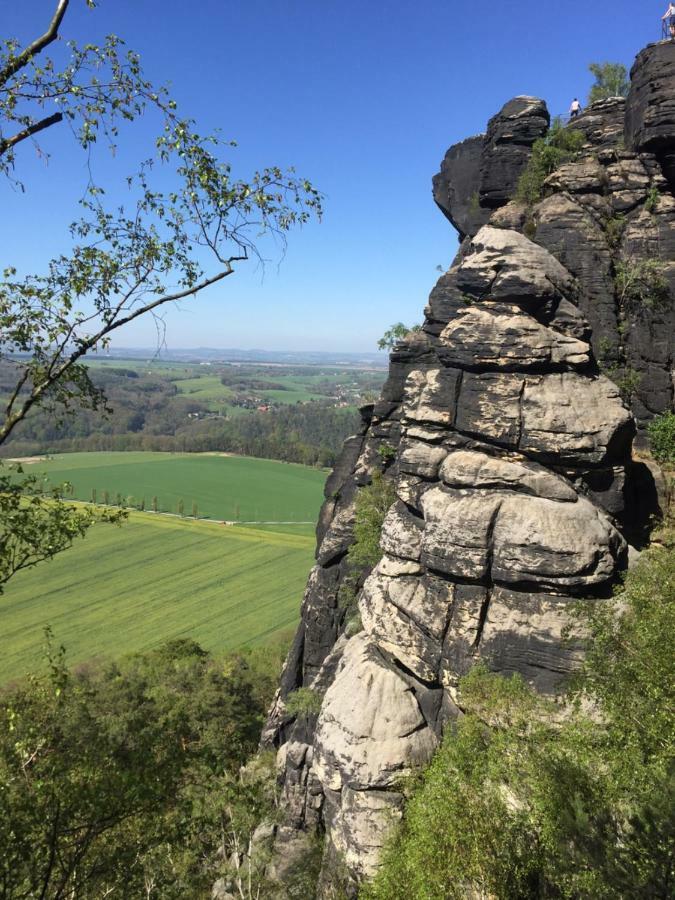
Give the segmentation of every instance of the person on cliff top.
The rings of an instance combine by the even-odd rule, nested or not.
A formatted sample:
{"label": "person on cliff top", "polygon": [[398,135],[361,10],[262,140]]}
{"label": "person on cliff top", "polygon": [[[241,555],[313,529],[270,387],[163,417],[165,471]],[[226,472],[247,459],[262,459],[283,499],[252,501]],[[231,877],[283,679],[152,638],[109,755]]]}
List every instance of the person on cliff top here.
{"label": "person on cliff top", "polygon": [[581,105],[578,99],[574,98],[570,107],[570,118],[576,118],[580,113],[581,109]]}
{"label": "person on cliff top", "polygon": [[668,9],[662,18],[662,20],[667,27],[671,39],[675,39],[675,4],[669,3]]}

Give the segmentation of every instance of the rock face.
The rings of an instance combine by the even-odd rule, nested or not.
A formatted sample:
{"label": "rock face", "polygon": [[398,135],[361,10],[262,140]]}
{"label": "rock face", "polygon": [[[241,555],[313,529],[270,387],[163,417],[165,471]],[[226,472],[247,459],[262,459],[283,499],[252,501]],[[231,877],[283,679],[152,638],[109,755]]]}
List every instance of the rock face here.
{"label": "rock face", "polygon": [[[616,371],[630,361],[642,378],[632,407],[642,421],[672,405],[673,261],[675,246],[675,202],[661,168],[669,142],[659,143],[659,157],[643,145],[627,151],[616,146],[623,101],[598,103],[573,124],[587,135],[587,147],[548,178],[541,201],[527,211],[509,201],[533,141],[547,128],[548,115],[542,101],[519,96],[490,121],[487,134],[451,148],[434,183],[434,199],[465,238],[456,260],[431,291],[422,332],[412,334],[393,351],[388,379],[378,403],[365,409],[362,432],[346,442],[342,458],[328,480],[318,531],[317,563],[309,577],[300,625],[262,741],[278,749],[286,822],[277,830],[277,853],[287,854],[303,831],[326,830],[325,871],[337,862],[356,882],[374,873],[382,846],[402,810],[401,779],[432,756],[445,726],[461,709],[458,680],[479,660],[498,673],[519,673],[542,692],[554,692],[580,659],[580,644],[561,640],[571,604],[579,597],[605,598],[628,561],[627,534],[636,472],[630,456],[636,423],[622,396]],[[346,624],[339,591],[348,573],[357,492],[381,468],[397,493],[382,525],[380,563],[357,585],[361,630]],[[665,285],[658,304],[635,309],[616,284],[619,267],[657,258]],[[321,696],[321,711],[294,718],[286,713],[287,694],[302,685]],[[630,97],[631,134],[663,133],[662,123]],[[645,51],[647,67],[664,52],[658,45]],[[633,91],[643,91],[639,66]]]}
{"label": "rock face", "polygon": [[461,238],[475,234],[489,219],[493,209],[503,205],[513,194],[519,177],[527,164],[534,141],[546,133],[550,119],[545,103],[537,98],[517,97],[510,101],[489,121],[487,134],[475,136],[451,147],[447,152],[439,172],[433,179],[433,194],[435,202],[457,230]]}

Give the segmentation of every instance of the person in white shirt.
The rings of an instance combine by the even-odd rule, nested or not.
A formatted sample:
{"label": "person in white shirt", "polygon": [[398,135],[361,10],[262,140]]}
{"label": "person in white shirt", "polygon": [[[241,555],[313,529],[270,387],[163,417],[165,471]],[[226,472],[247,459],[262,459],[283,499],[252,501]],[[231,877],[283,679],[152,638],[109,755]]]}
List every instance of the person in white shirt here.
{"label": "person in white shirt", "polygon": [[580,113],[581,109],[581,105],[578,99],[574,98],[570,107],[570,118],[576,118]]}
{"label": "person in white shirt", "polygon": [[675,39],[675,4],[670,3],[666,12],[662,18],[664,25],[664,37],[669,35],[671,39]]}

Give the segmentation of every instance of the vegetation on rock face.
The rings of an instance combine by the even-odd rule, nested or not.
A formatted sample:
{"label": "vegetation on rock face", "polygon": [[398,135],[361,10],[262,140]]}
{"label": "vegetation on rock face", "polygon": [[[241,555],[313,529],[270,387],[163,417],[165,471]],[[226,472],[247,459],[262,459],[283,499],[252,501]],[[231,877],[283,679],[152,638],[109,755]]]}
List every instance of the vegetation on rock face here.
{"label": "vegetation on rock face", "polygon": [[634,313],[638,312],[640,307],[653,308],[668,301],[669,297],[669,286],[664,274],[666,267],[664,263],[657,259],[627,259],[616,261],[615,266],[615,280],[620,310],[625,312],[630,310]]}
{"label": "vegetation on rock face", "polygon": [[649,440],[653,456],[661,463],[675,465],[675,413],[667,412],[654,418],[648,427]]}
{"label": "vegetation on rock face", "polygon": [[349,561],[356,567],[372,568],[376,565],[382,554],[379,541],[386,513],[396,498],[394,485],[378,471],[374,473],[371,484],[361,488],[357,494],[354,531],[354,542],[349,551]]}
{"label": "vegetation on rock face", "polygon": [[413,332],[418,332],[422,330],[422,326],[418,324],[412,325],[410,328],[400,321],[391,326],[378,341],[377,345],[380,350],[388,350],[392,349],[409,334]]}
{"label": "vegetation on rock face", "polygon": [[[255,173],[247,180],[235,179],[224,154],[232,145],[215,135],[200,135],[193,120],[180,115],[169,93],[146,80],[137,54],[124,51],[123,42],[112,34],[101,46],[58,41],[71,3],[59,0],[46,31],[25,46],[11,38],[0,43],[0,173],[12,180],[23,148],[65,120],[80,146],[89,151],[100,135],[114,147],[120,123],[158,115],[154,157],[126,179],[127,205],[106,207],[105,192],[89,168],[90,180],[80,204],[83,215],[70,226],[72,248],[48,262],[38,274],[21,275],[9,264],[0,278],[0,360],[11,360],[16,373],[0,418],[0,444],[4,443],[34,408],[42,408],[58,419],[73,408],[104,409],[105,397],[92,381],[83,360],[88,352],[105,348],[113,334],[141,316],[153,315],[168,303],[192,297],[228,277],[249,257],[260,258],[260,237],[266,233],[284,241],[289,230],[321,212],[321,197],[310,182],[273,165]],[[4,578],[11,577],[14,560],[38,559],[48,554],[50,534],[66,516],[71,537],[57,548],[62,549],[91,524],[87,515],[72,507],[62,511],[59,498],[41,498],[33,491],[27,515],[35,513],[32,527],[21,530],[22,547],[15,542],[10,554],[0,542]],[[8,496],[3,514],[19,516],[23,508],[21,495],[7,491],[7,479],[2,477],[0,492]],[[46,54],[50,46],[65,48],[65,58]],[[161,188],[152,181],[157,168],[161,169]],[[74,199],[80,195],[80,186],[73,185]]]}
{"label": "vegetation on rock face", "polygon": [[379,876],[361,894],[371,900],[402,900],[413,896],[437,900],[466,897],[469,889],[501,900],[545,897],[590,898],[671,898],[675,877],[672,849],[675,826],[673,659],[669,638],[675,626],[675,552],[672,548],[647,551],[614,602],[588,604],[582,615],[590,632],[586,664],[575,682],[567,711],[537,696],[517,677],[505,679],[478,667],[462,681],[460,702],[466,713],[449,732],[429,768],[414,786],[401,829],[387,853]]}
{"label": "vegetation on rock face", "polygon": [[589,104],[614,97],[627,97],[630,85],[627,69],[623,64],[606,62],[604,63],[590,63],[589,70],[596,80],[591,88],[588,99]]}
{"label": "vegetation on rock face", "polygon": [[[360,488],[356,497],[355,509],[354,540],[348,551],[348,571],[343,579],[339,592],[339,602],[351,622],[351,630],[353,634],[361,628],[360,619],[355,614],[358,591],[365,575],[371,571],[381,558],[380,538],[385,517],[396,498],[394,485],[379,470],[374,472],[371,483]],[[380,449],[385,451],[381,454],[384,464],[391,459],[393,448],[385,444]]]}
{"label": "vegetation on rock face", "polygon": [[519,179],[515,195],[515,199],[530,206],[542,199],[544,180],[562,164],[574,158],[584,145],[586,136],[580,131],[564,127],[560,119],[556,119],[545,136],[536,140],[532,147],[532,152],[527,165]]}
{"label": "vegetation on rock face", "polygon": [[305,687],[300,687],[290,693],[287,698],[285,703],[286,709],[289,715],[316,715],[320,711],[322,703],[322,695],[316,691]]}
{"label": "vegetation on rock face", "polygon": [[192,641],[177,641],[155,650],[108,666],[68,669],[61,651],[50,649],[49,673],[3,691],[0,718],[0,892],[3,897],[91,898],[111,895],[166,898],[206,897],[215,878],[235,876],[232,860],[249,845],[253,829],[274,804],[274,788],[270,766],[260,759],[240,774],[239,767],[255,751],[264,712],[279,673],[268,654],[232,656],[218,663]]}

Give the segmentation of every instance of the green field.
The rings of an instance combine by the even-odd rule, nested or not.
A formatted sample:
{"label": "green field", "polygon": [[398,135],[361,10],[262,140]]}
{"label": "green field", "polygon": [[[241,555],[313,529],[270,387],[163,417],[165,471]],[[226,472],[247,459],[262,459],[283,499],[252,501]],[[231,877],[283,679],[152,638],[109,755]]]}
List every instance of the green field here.
{"label": "green field", "polygon": [[213,454],[179,454],[140,452],[65,453],[25,467],[31,472],[44,472],[54,485],[66,482],[72,483],[74,498],[90,502],[94,489],[99,503],[104,501],[104,491],[108,492],[111,503],[120,493],[125,505],[134,505],[144,498],[146,510],[152,508],[152,497],[157,497],[158,509],[176,514],[179,501],[183,500],[185,513],[190,516],[193,502],[197,504],[198,516],[212,519],[257,522],[315,522],[321,502],[326,473],[317,469],[275,461]]}
{"label": "green field", "polygon": [[263,643],[291,629],[298,620],[304,583],[312,562],[313,540],[307,533],[290,533],[178,519],[149,513],[133,513],[124,526],[96,525],[84,539],[53,560],[14,576],[0,600],[0,684],[40,668],[44,625],[51,625],[56,643],[65,645],[69,662],[76,663],[98,657],[114,657],[154,646],[170,638],[191,637],[213,652]]}

